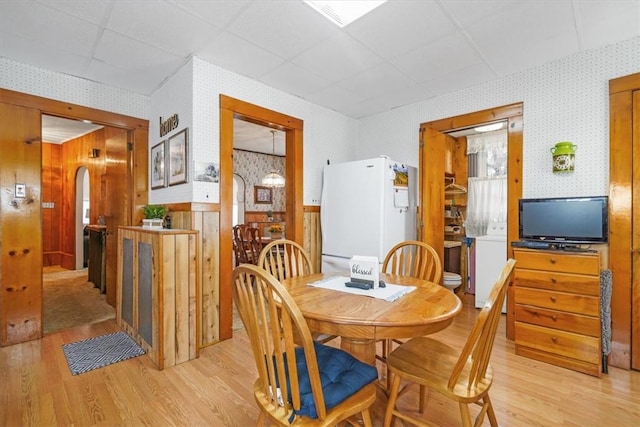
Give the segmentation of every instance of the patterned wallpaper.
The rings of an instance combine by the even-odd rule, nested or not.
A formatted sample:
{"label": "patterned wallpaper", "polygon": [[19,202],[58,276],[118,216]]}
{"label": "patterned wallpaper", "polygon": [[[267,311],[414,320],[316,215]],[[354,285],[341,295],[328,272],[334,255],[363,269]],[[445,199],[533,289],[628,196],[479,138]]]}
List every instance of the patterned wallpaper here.
{"label": "patterned wallpaper", "polygon": [[[600,195],[608,195],[609,165],[609,120],[608,83],[611,79],[640,72],[640,36],[619,43],[578,53],[516,74],[501,77],[491,82],[420,102],[360,120],[358,126],[358,158],[368,158],[383,152],[392,158],[405,161],[410,164],[417,164],[419,129],[421,123],[517,102],[524,102],[523,159],[523,197],[554,197]],[[566,174],[553,174],[551,148],[559,141],[570,141],[577,145],[575,172]]]}
{"label": "patterned wallpaper", "polygon": [[[234,172],[242,177],[245,182],[245,211],[268,211],[268,210],[284,212],[286,208],[285,201],[285,188],[274,188],[272,192],[273,200],[273,204],[254,204],[254,185],[260,185],[261,178],[272,170],[274,162],[274,156],[234,149],[233,151],[234,167]],[[285,169],[285,159],[282,157],[275,157],[276,170],[283,176],[286,174]]]}
{"label": "patterned wallpaper", "polygon": [[137,94],[126,90],[108,86],[88,80],[47,70],[37,67],[23,64],[0,57],[0,87],[20,92],[108,111],[143,119],[149,119],[150,109],[150,97]]}

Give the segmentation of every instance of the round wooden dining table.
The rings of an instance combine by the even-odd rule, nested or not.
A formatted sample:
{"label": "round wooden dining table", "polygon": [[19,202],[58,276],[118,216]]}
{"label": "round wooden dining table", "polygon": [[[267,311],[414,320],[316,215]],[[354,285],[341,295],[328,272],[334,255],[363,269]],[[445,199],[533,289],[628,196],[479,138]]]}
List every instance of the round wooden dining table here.
{"label": "round wooden dining table", "polygon": [[449,326],[462,308],[462,303],[456,295],[438,284],[414,278],[384,274],[379,275],[381,279],[390,284],[417,286],[415,290],[391,302],[369,296],[357,295],[335,290],[326,289],[308,285],[310,283],[326,279],[340,274],[318,274],[287,279],[283,283],[299,307],[311,331],[326,334],[341,336],[341,348],[365,363],[375,365],[376,341],[383,339],[408,338],[432,334]]}

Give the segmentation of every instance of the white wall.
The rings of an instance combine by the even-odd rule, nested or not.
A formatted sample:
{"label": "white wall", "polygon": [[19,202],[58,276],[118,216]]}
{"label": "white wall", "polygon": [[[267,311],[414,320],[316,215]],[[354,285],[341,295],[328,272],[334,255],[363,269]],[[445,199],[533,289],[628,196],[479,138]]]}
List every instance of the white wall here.
{"label": "white wall", "polygon": [[[501,78],[495,81],[400,108],[359,120],[357,157],[364,159],[383,152],[393,158],[417,165],[418,158],[419,124],[426,122],[522,101],[524,106],[523,196],[536,197],[583,195],[608,195],[609,152],[608,80],[640,71],[640,36],[616,44],[566,57],[536,68]],[[550,149],[559,141],[570,141],[577,145],[575,172],[570,174],[553,174]]]}
{"label": "white wall", "polygon": [[[154,146],[161,142],[165,142],[165,151],[167,148],[166,141],[187,127],[187,156],[189,160],[187,171],[187,183],[167,187],[153,190],[149,189],[149,203],[154,204],[189,202],[193,200],[193,189],[195,184],[193,180],[194,172],[194,160],[202,155],[202,150],[192,141],[201,141],[203,146],[206,142],[197,138],[199,129],[193,127],[193,67],[190,61],[164,85],[153,93],[151,97],[151,108],[149,128],[149,153]],[[178,113],[178,127],[164,135],[160,137],[160,118],[164,120]],[[165,159],[165,175],[167,172],[168,163]]]}

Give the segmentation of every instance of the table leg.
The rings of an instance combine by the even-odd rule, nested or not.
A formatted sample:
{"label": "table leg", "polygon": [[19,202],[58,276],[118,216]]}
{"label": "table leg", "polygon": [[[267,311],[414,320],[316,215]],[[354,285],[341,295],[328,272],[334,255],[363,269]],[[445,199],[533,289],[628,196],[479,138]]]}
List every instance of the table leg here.
{"label": "table leg", "polygon": [[375,366],[376,362],[375,351],[375,340],[371,339],[362,339],[341,337],[341,348],[363,362]]}

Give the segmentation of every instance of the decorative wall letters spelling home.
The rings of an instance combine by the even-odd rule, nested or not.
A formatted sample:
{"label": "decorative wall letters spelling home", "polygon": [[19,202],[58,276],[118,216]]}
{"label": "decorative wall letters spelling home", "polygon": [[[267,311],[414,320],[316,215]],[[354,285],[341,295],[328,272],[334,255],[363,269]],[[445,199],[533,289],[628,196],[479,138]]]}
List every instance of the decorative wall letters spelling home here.
{"label": "decorative wall letters spelling home", "polygon": [[160,124],[159,131],[160,137],[162,137],[178,127],[179,121],[179,117],[177,113],[163,121],[162,117],[159,118]]}

